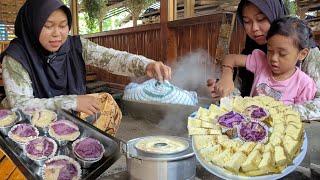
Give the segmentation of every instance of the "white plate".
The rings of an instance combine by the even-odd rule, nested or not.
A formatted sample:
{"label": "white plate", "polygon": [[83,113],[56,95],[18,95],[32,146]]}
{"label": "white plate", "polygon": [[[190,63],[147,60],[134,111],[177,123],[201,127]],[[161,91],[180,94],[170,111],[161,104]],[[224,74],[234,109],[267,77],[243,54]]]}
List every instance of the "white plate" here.
{"label": "white plate", "polygon": [[[269,179],[267,180],[275,179],[279,179],[287,175],[296,169],[303,160],[305,156],[306,155],[308,142],[306,133],[304,132],[304,137],[303,143],[301,147],[300,153],[297,155],[293,161],[293,164],[287,166],[281,173],[259,176],[252,176],[254,177],[246,176],[241,176],[232,174],[223,168],[220,167],[212,164],[210,164],[203,159],[202,158],[195,148],[194,144],[194,140],[192,137],[192,146],[197,158],[201,165],[211,173],[221,178],[226,179],[241,179],[260,180],[264,180]],[[189,116],[191,116],[195,113],[193,113]]]}

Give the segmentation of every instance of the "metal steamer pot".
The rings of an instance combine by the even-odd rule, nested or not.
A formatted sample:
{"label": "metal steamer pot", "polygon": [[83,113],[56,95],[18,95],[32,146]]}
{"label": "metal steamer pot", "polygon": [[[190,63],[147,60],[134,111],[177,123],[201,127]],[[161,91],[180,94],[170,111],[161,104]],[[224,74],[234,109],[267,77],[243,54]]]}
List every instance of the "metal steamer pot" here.
{"label": "metal steamer pot", "polygon": [[[192,148],[191,141],[185,138],[178,137],[174,136],[148,136],[146,137],[142,137],[130,140],[126,143],[122,143],[122,149],[126,156],[127,169],[130,176],[130,179],[135,180],[194,180],[196,173],[196,158]],[[156,137],[169,138],[173,140],[177,141],[186,145],[184,149],[176,152],[172,152],[168,151],[163,153],[156,153],[152,152],[144,151],[136,147],[136,144],[141,141],[145,140],[149,138],[154,138]],[[155,146],[161,148],[167,145],[166,143],[156,143]]]}

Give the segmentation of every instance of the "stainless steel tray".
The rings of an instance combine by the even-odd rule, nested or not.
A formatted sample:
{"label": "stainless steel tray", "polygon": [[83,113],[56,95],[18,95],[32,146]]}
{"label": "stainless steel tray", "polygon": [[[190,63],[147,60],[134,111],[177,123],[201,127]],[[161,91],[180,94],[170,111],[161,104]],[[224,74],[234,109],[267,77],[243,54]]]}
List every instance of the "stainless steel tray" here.
{"label": "stainless steel tray", "polygon": [[[117,160],[121,157],[120,148],[120,141],[117,139],[107,134],[88,123],[74,116],[70,113],[61,109],[57,113],[59,118],[63,117],[77,124],[79,128],[81,133],[79,138],[86,137],[92,137],[97,139],[104,145],[105,149],[104,155],[101,160],[97,162],[88,168],[82,168],[82,174],[81,179],[96,179]],[[39,166],[33,161],[29,159],[24,155],[23,151],[16,143],[11,140],[6,136],[0,134],[0,147],[10,158],[24,175],[28,179],[41,179],[41,167]],[[70,156],[76,160],[71,150],[71,146],[72,142],[68,142],[65,146],[59,146],[57,154]],[[26,119],[20,122],[29,123]]]}

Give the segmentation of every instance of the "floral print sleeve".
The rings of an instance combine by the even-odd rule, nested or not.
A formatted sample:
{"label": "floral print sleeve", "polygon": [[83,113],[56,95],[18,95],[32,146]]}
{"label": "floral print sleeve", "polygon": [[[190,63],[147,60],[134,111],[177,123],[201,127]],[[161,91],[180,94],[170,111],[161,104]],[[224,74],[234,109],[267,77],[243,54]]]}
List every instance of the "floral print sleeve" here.
{"label": "floral print sleeve", "polygon": [[299,105],[294,105],[293,107],[300,113],[303,120],[320,120],[320,51],[318,48],[315,48],[311,49],[307,57],[302,64],[302,65],[301,69],[307,74],[315,81],[317,88],[316,96],[315,96],[314,100],[306,102],[306,103]]}
{"label": "floral print sleeve", "polygon": [[6,94],[6,98],[2,101],[2,105],[6,108],[23,108],[27,107],[32,108],[44,108],[54,110],[58,109],[75,110],[76,108],[76,95],[69,95],[59,96],[52,98],[44,98],[40,99],[33,96],[33,92],[32,83],[28,72],[24,69],[22,65],[11,57],[7,55],[4,57],[2,65],[3,70],[2,77],[4,82],[4,86]]}
{"label": "floral print sleeve", "polygon": [[83,51],[83,55],[86,65],[91,65],[102,68],[107,71],[114,74],[135,77],[144,76],[146,67],[150,62],[154,61],[143,56],[131,54],[127,52],[115,50],[111,48],[107,48],[96,44],[86,39],[81,38],[82,47]]}

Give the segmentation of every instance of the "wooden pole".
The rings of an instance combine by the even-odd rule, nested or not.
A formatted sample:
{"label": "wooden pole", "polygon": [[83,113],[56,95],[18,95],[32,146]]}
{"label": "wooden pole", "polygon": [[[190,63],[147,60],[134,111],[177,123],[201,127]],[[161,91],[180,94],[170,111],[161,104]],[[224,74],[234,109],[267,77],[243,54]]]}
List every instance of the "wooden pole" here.
{"label": "wooden pole", "polygon": [[79,33],[79,27],[78,12],[78,4],[77,0],[70,0],[70,4],[72,16],[72,26],[71,31],[72,35],[78,35]]}
{"label": "wooden pole", "polygon": [[161,61],[162,61],[168,65],[172,65],[177,56],[177,46],[175,33],[168,28],[168,17],[169,11],[168,13],[169,8],[169,4],[174,4],[172,3],[176,0],[161,0],[160,3],[161,8],[160,9],[160,23],[161,31],[160,29],[161,49]]}

